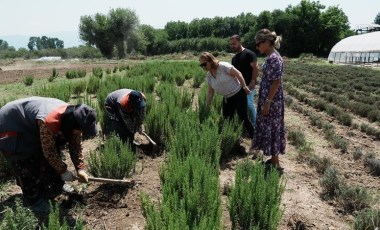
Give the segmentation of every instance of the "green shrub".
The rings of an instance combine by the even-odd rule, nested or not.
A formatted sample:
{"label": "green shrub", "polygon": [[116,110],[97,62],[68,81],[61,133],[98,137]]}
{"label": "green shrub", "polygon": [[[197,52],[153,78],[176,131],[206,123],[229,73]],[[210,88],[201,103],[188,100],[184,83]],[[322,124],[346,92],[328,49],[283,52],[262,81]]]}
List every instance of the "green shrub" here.
{"label": "green shrub", "polygon": [[34,77],[30,75],[26,76],[23,80],[24,84],[27,86],[31,86],[32,85],[34,81]]}
{"label": "green shrub", "polygon": [[370,173],[374,175],[375,176],[380,176],[380,160],[375,158],[375,155],[373,153],[369,153],[365,155],[364,160],[364,165],[369,169]]}
{"label": "green shrub", "polygon": [[36,90],[36,95],[46,97],[50,97],[59,99],[63,101],[67,102],[70,100],[71,96],[71,88],[70,84],[56,83],[57,84],[53,84],[45,85],[41,87]]}
{"label": "green shrub", "polygon": [[175,77],[175,81],[177,85],[178,86],[182,86],[184,84],[185,80],[186,80],[184,76],[180,75],[178,75]]}
{"label": "green shrub", "polygon": [[67,79],[84,78],[86,75],[86,70],[84,69],[80,69],[74,70],[75,69],[71,70],[68,70],[65,75]]}
{"label": "green shrub", "polygon": [[359,213],[355,218],[354,226],[354,230],[375,230],[380,228],[380,210],[369,209],[365,209],[360,212]]}
{"label": "green shrub", "polygon": [[84,69],[78,69],[77,71],[76,69],[76,74],[77,78],[84,78],[86,75],[86,70]]}
{"label": "green shrub", "polygon": [[106,69],[106,74],[109,75],[112,73],[112,70],[109,68]]}
{"label": "green shrub", "polygon": [[291,130],[288,133],[288,138],[287,138],[291,143],[293,145],[297,148],[299,148],[303,146],[307,145],[307,141],[305,135],[302,131],[296,130],[297,131]]}
{"label": "green shrub", "polygon": [[87,82],[87,84],[86,89],[87,93],[92,94],[96,94],[99,90],[101,84],[101,80],[98,78],[94,76],[90,76]]}
{"label": "green shrub", "polygon": [[373,122],[380,121],[380,109],[374,109],[370,111],[367,116],[369,120]]}
{"label": "green shrub", "polygon": [[226,119],[221,120],[221,127],[220,136],[221,150],[222,158],[228,155],[235,146],[237,145],[242,134],[242,124],[239,119],[235,116],[234,119],[230,120]]}
{"label": "green shrub", "polygon": [[119,70],[118,66],[114,66],[113,71],[113,73],[115,73]]}
{"label": "green shrub", "polygon": [[112,135],[106,139],[104,145],[99,148],[99,150],[90,152],[90,157],[88,162],[89,166],[89,171],[93,176],[97,177],[101,177],[118,179],[122,179],[126,177],[130,177],[134,171],[136,162],[136,157],[131,148],[128,144],[124,143],[120,138],[115,135]]}
{"label": "green shrub", "polygon": [[324,174],[325,172],[331,165],[332,164],[330,158],[324,157],[320,157],[315,154],[312,154],[312,156],[309,162],[310,165],[314,167],[315,167],[316,171],[320,174]]}
{"label": "green shrub", "polygon": [[49,214],[48,219],[47,226],[43,225],[42,229],[45,230],[82,230],[86,229],[84,224],[83,221],[79,220],[76,221],[74,226],[69,226],[65,218],[62,220],[60,213],[59,207],[57,203],[53,204],[55,205],[50,204],[50,208],[51,212]]}
{"label": "green shrub", "polygon": [[57,68],[53,68],[52,73],[48,79],[49,82],[53,82],[56,78],[58,78],[59,75],[56,69]]}
{"label": "green shrub", "polygon": [[77,78],[77,74],[76,70],[68,70],[65,75],[67,79],[72,79]]}
{"label": "green shrub", "polygon": [[193,88],[199,88],[204,81],[205,83],[205,76],[204,74],[202,75],[196,75],[193,79]]}
{"label": "green shrub", "polygon": [[92,70],[93,75],[99,78],[102,78],[103,76],[103,69],[100,67],[94,67]]}
{"label": "green shrub", "polygon": [[284,186],[280,180],[279,174],[274,170],[270,171],[266,176],[265,170],[263,165],[258,163],[255,164],[250,161],[246,161],[237,165],[235,180],[235,185],[231,187],[231,191],[229,197],[228,207],[233,229],[261,229],[274,230],[278,228],[282,215],[282,211],[280,207],[282,194],[284,190]]}
{"label": "green shrub", "polygon": [[172,154],[166,165],[162,169],[160,173],[162,188],[162,201],[156,209],[148,196],[144,195],[140,196],[144,214],[146,217],[146,229],[150,230],[173,229],[222,229],[221,222],[221,213],[222,215],[218,171],[206,162],[194,152],[191,152],[185,160],[179,159],[176,154]]}
{"label": "green shrub", "polygon": [[1,202],[8,198],[9,196],[8,192],[7,191],[9,187],[10,183],[9,185],[9,182],[6,182],[1,179],[0,182],[0,202]]}
{"label": "green shrub", "polygon": [[15,202],[15,204],[11,209],[10,207],[6,207],[4,213],[3,212],[3,217],[0,223],[0,230],[21,230],[19,229],[28,230],[32,230],[36,229],[38,222],[37,218],[36,218],[31,210],[27,208],[25,208],[19,198],[17,198]]}
{"label": "green shrub", "polygon": [[332,167],[328,167],[325,171],[322,178],[321,178],[320,182],[322,189],[322,193],[325,199],[326,198],[333,198],[337,197],[342,186],[342,182],[343,182],[341,177],[336,169]]}
{"label": "green shrub", "polygon": [[343,186],[342,186],[339,192],[338,201],[343,208],[345,212],[350,213],[362,210],[371,206],[373,199],[371,195],[367,189],[363,187],[355,186],[349,186],[345,185]]}
{"label": "green shrub", "polygon": [[355,147],[355,149],[353,155],[354,160],[358,160],[361,159],[362,155],[363,157],[362,149],[358,147]]}
{"label": "green shrub", "polygon": [[86,89],[86,83],[82,81],[78,82],[75,82],[77,83],[71,85],[71,89],[72,93],[76,95],[78,98]]}
{"label": "green shrub", "polygon": [[337,117],[338,121],[342,124],[346,126],[351,126],[352,122],[352,116],[350,114],[346,113],[343,113]]}

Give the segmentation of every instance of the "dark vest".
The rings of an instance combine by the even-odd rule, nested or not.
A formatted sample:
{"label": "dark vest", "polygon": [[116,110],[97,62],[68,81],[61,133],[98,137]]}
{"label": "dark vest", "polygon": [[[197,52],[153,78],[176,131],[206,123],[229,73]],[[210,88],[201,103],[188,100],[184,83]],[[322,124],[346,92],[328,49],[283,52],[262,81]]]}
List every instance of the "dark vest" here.
{"label": "dark vest", "polygon": [[28,97],[30,98],[21,99],[7,103],[0,110],[0,151],[4,153],[9,160],[25,159],[38,152],[41,152],[41,143],[39,129],[37,122],[37,120],[42,120],[55,135],[59,132],[61,123],[61,116],[65,111],[68,105],[68,104],[60,100],[52,98],[36,97]]}

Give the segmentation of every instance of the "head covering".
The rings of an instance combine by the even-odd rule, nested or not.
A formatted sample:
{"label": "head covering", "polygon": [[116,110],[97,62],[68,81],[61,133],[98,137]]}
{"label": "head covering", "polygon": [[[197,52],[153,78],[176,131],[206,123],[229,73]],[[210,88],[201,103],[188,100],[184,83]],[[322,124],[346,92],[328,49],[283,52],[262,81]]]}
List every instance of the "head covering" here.
{"label": "head covering", "polygon": [[130,91],[128,102],[129,103],[134,107],[132,108],[144,108],[146,105],[144,97],[141,92],[137,91],[132,91],[131,93]]}
{"label": "head covering", "polygon": [[135,90],[133,91],[132,91],[124,97],[121,103],[122,108],[124,112],[129,113],[133,111],[134,110],[145,108],[146,104],[144,95],[140,92]]}
{"label": "head covering", "polygon": [[75,106],[75,110],[73,112],[74,117],[79,130],[83,131],[84,136],[94,136],[97,134],[96,119],[97,114],[96,114],[95,110],[90,107],[89,106],[84,104],[80,104],[80,105]]}

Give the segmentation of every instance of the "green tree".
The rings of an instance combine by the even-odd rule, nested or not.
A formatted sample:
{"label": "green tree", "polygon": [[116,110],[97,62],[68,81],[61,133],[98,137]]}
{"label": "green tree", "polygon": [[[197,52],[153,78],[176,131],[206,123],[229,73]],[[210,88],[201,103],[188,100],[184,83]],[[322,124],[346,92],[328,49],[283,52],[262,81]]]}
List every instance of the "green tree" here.
{"label": "green tree", "polygon": [[256,32],[264,28],[271,29],[273,28],[270,28],[272,17],[271,13],[268,11],[262,11],[258,16],[257,21],[254,28],[254,32],[255,30]]}
{"label": "green tree", "polygon": [[187,38],[188,30],[188,23],[181,21],[169,21],[165,26],[165,30],[168,34],[168,39],[171,40],[175,40],[180,39]]}
{"label": "green tree", "polygon": [[7,41],[0,39],[0,50],[6,50],[10,47],[9,46],[7,42]]}
{"label": "green tree", "polygon": [[[139,23],[138,17],[133,10],[121,8],[116,9],[111,9],[109,13],[109,20],[110,24],[109,28],[111,33],[112,33],[115,40],[115,44],[118,52],[119,59],[125,58],[124,41],[133,46],[136,37],[135,32]],[[131,51],[136,47],[127,47]]]}
{"label": "green tree", "polygon": [[[139,20],[135,12],[129,9],[118,8],[116,9],[111,9],[107,16],[99,13],[98,13],[93,16],[82,16],[80,20],[79,31],[81,39],[89,45],[95,45],[105,57],[112,59],[114,47],[116,46],[119,58],[125,58],[125,42],[131,44],[135,44],[135,40],[136,36],[134,34],[139,23]],[[135,47],[128,47],[131,51]]]}
{"label": "green tree", "polygon": [[348,18],[341,8],[337,6],[329,6],[326,11],[321,14],[321,23],[322,29],[319,37],[320,41],[320,47],[321,49],[319,53],[325,55],[327,55],[333,46],[342,39],[347,36],[347,34],[350,29]]}
{"label": "green tree", "polygon": [[378,13],[375,18],[374,23],[380,25],[380,13]]}
{"label": "green tree", "polygon": [[93,16],[82,16],[80,19],[80,23],[79,28],[80,38],[84,41],[89,45],[95,45],[99,49],[103,56],[109,59],[112,58],[113,49],[115,44],[114,42],[114,38],[113,34],[110,30],[110,25],[109,18],[105,15],[98,13]]}

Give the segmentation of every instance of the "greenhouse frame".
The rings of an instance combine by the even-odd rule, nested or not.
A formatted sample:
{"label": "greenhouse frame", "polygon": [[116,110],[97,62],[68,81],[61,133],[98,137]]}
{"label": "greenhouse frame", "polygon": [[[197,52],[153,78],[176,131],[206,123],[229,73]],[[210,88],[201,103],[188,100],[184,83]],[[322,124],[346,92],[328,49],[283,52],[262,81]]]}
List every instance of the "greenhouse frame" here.
{"label": "greenhouse frame", "polygon": [[377,32],[372,32],[348,37],[344,39],[339,42],[332,48],[328,57],[328,61],[331,63],[359,64],[374,63],[380,63],[380,31],[375,31]]}

